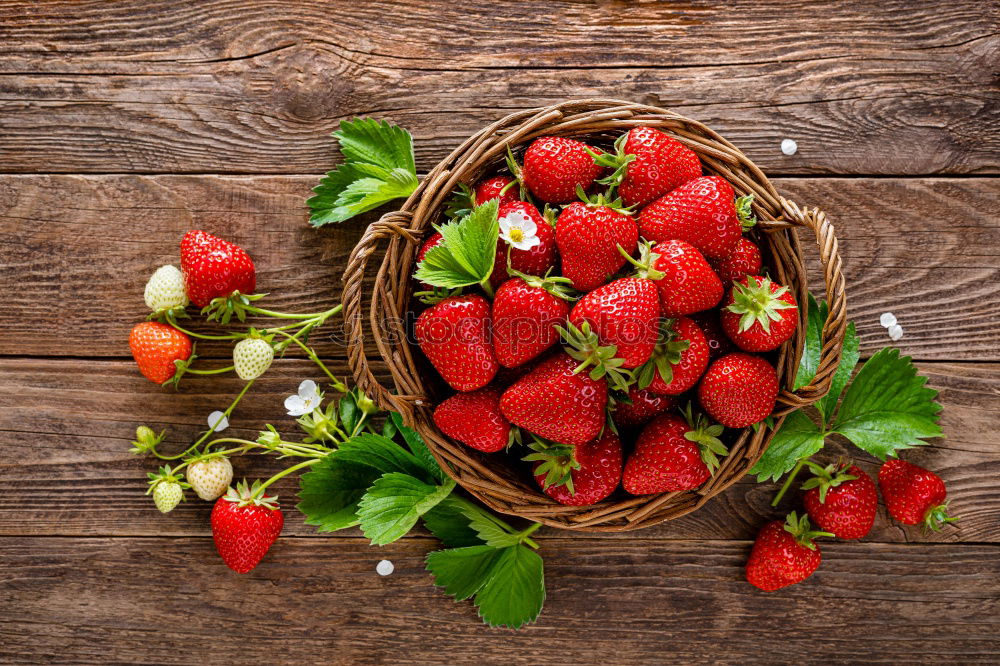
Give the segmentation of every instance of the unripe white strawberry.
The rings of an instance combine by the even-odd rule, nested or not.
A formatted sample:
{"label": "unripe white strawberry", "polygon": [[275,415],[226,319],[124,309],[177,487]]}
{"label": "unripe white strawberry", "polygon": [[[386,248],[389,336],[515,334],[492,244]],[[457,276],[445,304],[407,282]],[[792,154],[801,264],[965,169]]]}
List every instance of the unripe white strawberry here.
{"label": "unripe white strawberry", "polygon": [[248,338],[242,340],[235,345],[233,351],[233,361],[237,375],[244,380],[251,380],[260,377],[270,366],[274,358],[274,349],[267,341],[257,338]]}
{"label": "unripe white strawberry", "polygon": [[228,458],[220,456],[192,463],[187,470],[187,480],[200,498],[207,501],[216,499],[226,492],[232,480],[233,474],[233,468]]}
{"label": "unripe white strawberry", "polygon": [[168,513],[174,509],[180,502],[183,498],[183,491],[181,485],[176,482],[160,482],[154,488],[152,493],[154,502],[158,510],[162,513]]}
{"label": "unripe white strawberry", "polygon": [[189,301],[185,291],[183,276],[180,270],[172,265],[164,265],[157,269],[149,279],[144,289],[144,299],[147,306],[154,312],[187,306]]}

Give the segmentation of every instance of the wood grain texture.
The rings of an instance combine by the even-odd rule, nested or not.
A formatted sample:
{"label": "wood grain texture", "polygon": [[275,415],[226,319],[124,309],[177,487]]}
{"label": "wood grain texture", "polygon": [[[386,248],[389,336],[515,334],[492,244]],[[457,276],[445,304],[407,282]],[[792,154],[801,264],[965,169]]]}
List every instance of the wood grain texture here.
{"label": "wood grain texture", "polygon": [[[327,170],[336,158],[328,135],[342,119],[364,113],[389,118],[410,129],[417,138],[418,165],[424,170],[469,134],[508,111],[581,96],[610,96],[672,108],[707,123],[739,146],[762,167],[776,173],[925,174],[998,173],[998,3],[902,0],[837,3],[735,1],[725,3],[532,2],[516,3],[335,2],[257,3],[247,0],[148,3],[54,2],[42,5],[22,0],[0,4],[0,172],[173,172],[308,173]],[[776,149],[786,135],[799,141],[800,153],[789,159]]]}
{"label": "wood grain texture", "polygon": [[[829,544],[820,568],[808,582],[772,594],[759,593],[741,579],[750,543],[729,541],[679,542],[578,538],[546,541],[542,546],[548,585],[547,603],[539,622],[517,633],[482,627],[469,603],[455,603],[433,588],[423,565],[424,554],[436,546],[433,540],[410,539],[376,550],[358,540],[286,539],[279,541],[257,569],[244,577],[230,573],[218,560],[210,539],[111,539],[17,538],[0,541],[0,601],[17,601],[16,612],[0,624],[0,659],[13,662],[83,663],[301,663],[368,664],[543,663],[547,662],[652,664],[673,663],[772,663],[793,658],[801,663],[887,663],[918,662],[990,663],[1000,648],[1000,547],[995,545]],[[396,573],[383,579],[374,572],[375,563],[385,557],[395,562]]]}
{"label": "wood grain texture", "polygon": [[[258,265],[258,289],[272,293],[269,308],[295,312],[323,311],[338,301],[342,269],[363,228],[376,214],[339,226],[315,230],[306,227],[303,202],[316,178],[305,176],[24,176],[0,176],[0,282],[22,285],[8,294],[0,318],[0,354],[128,357],[127,331],[146,314],[140,294],[154,266],[178,262],[178,242],[187,229],[202,228],[245,246]],[[893,310],[907,331],[900,348],[917,358],[932,360],[1000,360],[1000,221],[994,212],[1000,204],[1000,180],[983,178],[874,179],[776,178],[777,189],[799,203],[823,207],[837,228],[849,289],[849,317],[858,324],[865,355],[890,343],[877,319],[885,310]],[[322,353],[338,361],[344,350],[329,337],[338,331],[333,327],[317,339]],[[212,358],[227,355],[229,348],[203,343],[199,353]],[[814,290],[821,290],[817,262],[811,261]],[[807,257],[814,258],[813,241],[804,238]]]}
{"label": "wood grain texture", "polygon": [[[196,378],[186,383],[181,392],[164,391],[140,377],[130,362],[2,359],[0,369],[4,381],[0,396],[0,525],[0,535],[194,536],[207,534],[210,505],[193,498],[166,517],[158,513],[145,493],[145,472],[154,470],[154,460],[131,457],[127,451],[136,426],[142,421],[157,430],[169,428],[165,451],[182,450],[204,427],[209,411],[226,406],[242,384],[236,379]],[[1000,469],[994,432],[1000,420],[1000,364],[955,364],[931,363],[919,365],[946,406],[941,421],[947,437],[926,448],[907,452],[905,458],[938,471],[947,483],[955,514],[963,518],[958,528],[927,535],[889,520],[882,507],[870,542],[1000,542],[1000,504],[995,485]],[[777,488],[745,479],[695,513],[642,532],[642,539],[750,539],[766,520],[797,508],[793,493],[777,510],[769,506]],[[227,435],[253,439],[268,421],[289,437],[296,437],[296,426],[280,406],[285,396],[293,393],[301,378],[321,379],[306,361],[290,360],[276,364],[239,406]],[[287,508],[286,534],[315,535],[292,508],[298,483],[287,478],[274,487]],[[282,468],[270,458],[246,457],[236,460],[236,477],[266,477]],[[841,455],[858,457],[871,475],[878,474],[875,461],[842,442],[831,445],[823,456],[831,462]],[[608,536],[632,540],[634,534]],[[545,536],[561,533],[545,529]]]}

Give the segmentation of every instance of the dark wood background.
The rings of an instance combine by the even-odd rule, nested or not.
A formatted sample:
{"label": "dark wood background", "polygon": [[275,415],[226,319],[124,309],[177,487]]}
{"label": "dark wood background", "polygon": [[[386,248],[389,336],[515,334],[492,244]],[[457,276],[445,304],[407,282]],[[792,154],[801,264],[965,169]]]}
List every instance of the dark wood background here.
{"label": "dark wood background", "polygon": [[[0,638],[0,659],[11,662],[297,663],[644,663],[773,661],[996,662],[1000,657],[1000,221],[999,2],[889,0],[846,2],[392,2],[44,2],[0,1]],[[200,227],[243,244],[255,258],[273,307],[325,309],[337,299],[341,267],[369,217],[317,232],[307,227],[303,202],[316,178],[338,160],[329,133],[344,119],[365,114],[398,122],[415,135],[418,168],[425,171],[470,132],[512,110],[593,94],[665,106],[708,123],[741,147],[791,199],[826,210],[840,231],[852,315],[866,356],[890,342],[876,319],[882,311],[894,311],[907,333],[899,345],[940,390],[946,438],[905,457],[940,472],[949,487],[960,526],[927,537],[880,516],[871,535],[861,542],[824,542],[822,567],[807,583],[767,595],[744,583],[741,570],[757,527],[780,512],[767,505],[775,489],[745,480],[695,514],[639,533],[607,537],[541,530],[549,597],[540,622],[517,633],[483,628],[470,604],[454,603],[433,588],[421,560],[436,542],[420,534],[375,550],[355,531],[319,537],[291,509],[294,482],[281,484],[289,516],[283,537],[253,574],[232,575],[214,553],[207,520],[211,505],[195,500],[162,517],[143,494],[151,463],[126,454],[137,422],[170,428],[169,441],[180,447],[240,388],[237,379],[190,380],[180,393],[161,390],[140,377],[128,355],[127,330],[144,315],[141,288],[153,267],[176,260],[182,233]],[[306,361],[282,360],[234,415],[232,432],[250,435],[268,420],[291,432],[280,401],[314,371]],[[274,468],[264,460],[238,461],[238,474],[261,475]],[[324,341],[322,352],[344,374],[344,348]],[[397,573],[381,579],[373,568],[382,557],[394,561]],[[786,136],[798,141],[798,154],[784,157],[777,147]],[[226,350],[205,345],[202,353],[222,359]]]}

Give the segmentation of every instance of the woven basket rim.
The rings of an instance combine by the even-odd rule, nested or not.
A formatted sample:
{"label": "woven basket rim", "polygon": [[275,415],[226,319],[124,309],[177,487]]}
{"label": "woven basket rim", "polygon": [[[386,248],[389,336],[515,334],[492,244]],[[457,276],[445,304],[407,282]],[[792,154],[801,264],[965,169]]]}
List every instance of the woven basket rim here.
{"label": "woven basket rim", "polygon": [[[344,274],[344,310],[349,346],[349,362],[357,384],[384,408],[400,412],[405,422],[419,432],[442,468],[468,492],[494,510],[565,529],[600,532],[639,529],[681,516],[697,509],[741,478],[763,453],[787,413],[820,399],[828,390],[839,361],[846,324],[846,301],[842,265],[832,224],[819,209],[804,209],[780,196],[763,173],[741,151],[705,125],[668,110],[618,100],[597,98],[571,101],[510,114],[469,137],[425,176],[416,190],[400,208],[370,225],[354,250]],[[796,227],[814,231],[824,272],[825,296],[830,313],[822,331],[822,345],[816,378],[807,386],[791,390],[804,343],[806,308],[799,308],[800,321],[795,335],[778,350],[775,362],[781,388],[774,414],[775,428],[745,429],[730,446],[730,453],[712,478],[697,490],[622,498],[618,495],[591,506],[570,507],[556,503],[520,474],[497,468],[496,461],[442,435],[431,420],[433,407],[420,367],[400,323],[410,304],[413,267],[420,242],[438,218],[448,197],[459,183],[471,184],[502,161],[508,147],[517,148],[542,135],[605,137],[645,124],[669,133],[696,152],[707,171],[725,177],[740,195],[754,193],[754,211],[760,221],[753,234],[764,250],[773,276],[791,289],[800,303],[806,303],[808,288]],[[365,298],[371,339],[393,378],[394,390],[386,389],[372,374],[365,343]],[[385,240],[389,242],[370,293],[363,294],[362,282],[372,256]]]}

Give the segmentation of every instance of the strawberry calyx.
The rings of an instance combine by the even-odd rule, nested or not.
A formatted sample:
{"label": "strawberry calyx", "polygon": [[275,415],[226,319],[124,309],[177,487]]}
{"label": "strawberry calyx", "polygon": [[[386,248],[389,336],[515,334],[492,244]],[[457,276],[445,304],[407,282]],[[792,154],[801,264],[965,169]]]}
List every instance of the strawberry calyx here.
{"label": "strawberry calyx", "polygon": [[834,488],[848,481],[857,479],[858,477],[847,472],[852,465],[851,461],[834,463],[824,467],[806,459],[805,464],[815,475],[802,484],[801,489],[806,490],[818,487],[820,504],[825,503],[826,496],[830,488]]}
{"label": "strawberry calyx", "polygon": [[944,503],[930,508],[926,512],[922,523],[925,533],[933,531],[935,532],[940,531],[945,524],[950,523],[957,522],[958,518],[948,515],[948,509],[949,501],[945,501]]}
{"label": "strawberry calyx", "polygon": [[161,443],[166,433],[166,429],[162,430],[159,434],[155,433],[150,427],[143,425],[136,428],[136,439],[131,442],[132,446],[129,452],[138,455],[144,454],[150,452],[155,452],[156,447]]}
{"label": "strawberry calyx", "polygon": [[191,488],[189,483],[183,481],[184,476],[183,473],[177,472],[168,465],[164,465],[155,473],[151,472],[147,473],[149,486],[146,493],[147,495],[152,493],[159,484],[177,484],[180,488],[185,489]]}
{"label": "strawberry calyx", "polygon": [[572,477],[573,470],[580,469],[581,465],[576,459],[574,446],[547,441],[535,436],[533,442],[528,445],[533,452],[522,459],[528,462],[541,462],[533,471],[535,476],[544,475],[543,486],[546,491],[553,486],[565,486],[571,494],[575,494]]}
{"label": "strawberry calyx", "polygon": [[751,229],[757,224],[757,220],[752,211],[752,203],[755,195],[751,194],[736,198],[734,205],[743,231],[745,232]]}
{"label": "strawberry calyx", "polygon": [[703,461],[713,476],[719,465],[719,456],[725,456],[729,453],[728,449],[719,438],[725,428],[720,424],[714,424],[703,414],[694,414],[690,401],[682,413],[691,429],[685,433],[684,437],[698,446]]}
{"label": "strawberry calyx", "polygon": [[201,310],[201,314],[206,316],[208,321],[217,321],[224,325],[229,323],[234,314],[240,322],[245,322],[248,311],[247,307],[253,302],[264,298],[268,294],[243,294],[236,290],[227,296],[215,298]]}
{"label": "strawberry calyx", "polygon": [[555,326],[564,341],[569,347],[566,351],[570,357],[581,362],[574,370],[574,374],[581,372],[588,367],[593,366],[589,375],[594,381],[605,377],[612,390],[626,391],[634,379],[629,371],[621,368],[625,360],[617,357],[617,346],[611,345],[601,346],[597,334],[593,331],[589,322],[585,320],[579,328],[567,320],[565,326]]}
{"label": "strawberry calyx", "polygon": [[638,243],[639,258],[637,259],[630,254],[619,245],[618,248],[620,254],[630,263],[637,268],[633,276],[640,279],[659,280],[665,277],[665,273],[653,267],[660,256],[658,253],[654,253],[652,249],[655,243],[651,241],[643,240]]}
{"label": "strawberry calyx", "polygon": [[812,530],[808,517],[804,512],[800,518],[793,510],[786,518],[784,526],[784,530],[792,535],[798,544],[810,550],[816,550],[816,546],[813,540],[819,536],[834,537],[835,535],[829,532]]}
{"label": "strawberry calyx", "polygon": [[[529,202],[534,202],[523,179],[523,169],[517,162],[509,144],[507,147],[507,154],[505,160],[508,168],[513,178],[513,182],[518,183],[520,199]],[[507,188],[513,185],[509,184],[504,189],[505,192]]]}
{"label": "strawberry calyx", "polygon": [[588,195],[585,191],[582,186],[578,184],[576,190],[577,195],[581,202],[592,208],[603,207],[608,208],[618,213],[630,216],[634,214],[633,208],[625,206],[620,197],[612,198],[613,188],[609,190],[608,194],[600,193],[593,195]]}
{"label": "strawberry calyx", "polygon": [[473,188],[465,183],[459,183],[457,188],[447,202],[445,212],[446,216],[453,219],[458,219],[469,215],[474,207],[474,200],[475,194]]}
{"label": "strawberry calyx", "polygon": [[190,369],[191,364],[198,358],[196,351],[197,343],[193,343],[191,353],[187,359],[175,359],[173,362],[176,368],[173,376],[169,379],[160,385],[166,387],[171,386],[176,389],[179,387],[179,383],[181,379]]}
{"label": "strawberry calyx", "polygon": [[750,329],[755,323],[759,323],[765,332],[770,332],[770,322],[782,320],[781,310],[797,307],[780,299],[780,297],[788,292],[788,287],[782,286],[772,292],[771,288],[773,284],[769,277],[751,276],[746,276],[745,283],[737,282],[733,286],[733,303],[726,308],[731,312],[741,315],[739,326],[739,332],[744,332]]}
{"label": "strawberry calyx", "polygon": [[422,303],[429,305],[434,305],[448,298],[461,295],[463,291],[462,287],[451,289],[440,287],[432,287],[432,289],[415,292],[413,295],[416,298]]}
{"label": "strawberry calyx", "polygon": [[586,151],[593,159],[595,164],[602,167],[613,169],[612,173],[607,176],[596,181],[601,184],[608,185],[612,188],[618,187],[623,182],[629,164],[636,160],[636,155],[625,152],[624,145],[629,135],[627,132],[616,139],[613,145],[614,153],[604,152],[599,153],[588,147]]}
{"label": "strawberry calyx", "polygon": [[508,256],[508,273],[512,276],[522,279],[528,286],[543,289],[554,296],[567,301],[574,301],[580,298],[579,292],[572,288],[572,280],[561,276],[552,275],[554,269],[550,268],[543,276],[529,275],[513,269]]}
{"label": "strawberry calyx", "polygon": [[673,381],[672,366],[680,363],[682,353],[690,347],[690,340],[678,340],[675,327],[676,319],[663,319],[660,323],[660,327],[658,339],[650,358],[637,369],[636,376],[638,388],[645,389],[650,385],[658,372],[664,383],[669,384]]}
{"label": "strawberry calyx", "polygon": [[263,494],[264,487],[259,480],[255,480],[252,485],[248,485],[245,479],[237,484],[235,488],[230,486],[223,498],[224,500],[235,504],[239,507],[252,506],[258,506],[272,510],[277,510],[277,496],[267,496]]}

